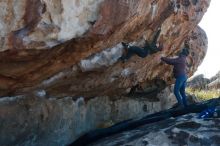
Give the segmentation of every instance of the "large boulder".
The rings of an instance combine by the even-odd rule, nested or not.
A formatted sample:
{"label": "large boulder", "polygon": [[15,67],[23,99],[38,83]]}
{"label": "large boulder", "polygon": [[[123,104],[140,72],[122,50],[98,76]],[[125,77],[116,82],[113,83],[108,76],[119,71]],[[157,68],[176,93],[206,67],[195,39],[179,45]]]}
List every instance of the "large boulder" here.
{"label": "large boulder", "polygon": [[209,84],[208,85],[209,88],[212,89],[216,89],[220,90],[220,70],[217,74],[210,79],[211,80]]}
{"label": "large boulder", "polygon": [[[205,32],[197,26],[203,15],[206,11],[209,5],[210,0],[200,1],[179,0],[175,1],[145,1],[141,0],[131,1],[104,0],[94,1],[86,1],[56,0],[52,1],[44,0],[40,1],[36,0],[33,1],[24,0],[20,1],[2,1],[0,5],[5,7],[2,11],[0,19],[2,28],[1,34],[0,73],[0,91],[1,95],[14,95],[24,91],[29,91],[34,88],[46,88],[52,94],[62,94],[77,95],[86,94],[90,96],[100,95],[100,91],[105,95],[122,92],[128,88],[137,84],[151,81],[156,78],[164,80],[170,84],[171,80],[172,68],[159,62],[161,54],[169,56],[173,56],[186,44],[190,46],[190,56],[187,58],[190,65],[189,75],[192,75],[202,61],[206,53],[207,45],[207,38]],[[124,64],[117,61],[122,52],[120,42],[140,42],[145,38],[150,41],[158,28],[160,26],[162,30],[158,40],[164,46],[163,51],[150,56],[144,59],[134,57],[128,62]],[[100,55],[101,51],[106,51],[102,53],[109,55]]]}
{"label": "large boulder", "polygon": [[201,74],[189,79],[187,83],[187,87],[188,87],[194,90],[205,90],[218,89],[216,90],[220,89],[220,72],[217,73],[217,74],[209,79],[204,77],[204,76],[205,75]]}
{"label": "large boulder", "polygon": [[219,123],[220,119],[219,118],[213,119],[211,118],[206,120],[197,118],[198,114],[190,114],[182,116],[176,118],[172,118],[164,120],[150,124],[128,131],[117,134],[98,141],[98,142],[89,145],[91,146],[101,146],[106,145],[104,146],[125,145],[135,145],[139,146],[143,145],[168,146],[184,145],[193,146],[202,146],[200,145],[207,146],[213,145],[217,146],[220,145],[220,135],[218,131],[220,127],[218,123]]}
{"label": "large boulder", "polygon": [[[85,132],[98,127],[108,121],[119,121],[147,113],[158,111],[169,107],[161,104],[161,100],[157,98],[157,93],[173,83],[172,67],[161,63],[160,59],[161,55],[172,56],[176,55],[179,50],[187,44],[190,48],[190,54],[188,58],[189,67],[188,76],[192,75],[203,60],[207,50],[207,38],[205,33],[198,25],[209,5],[210,0],[199,1],[195,0],[155,0],[149,1],[141,0],[42,0],[13,0],[9,1],[0,1],[0,69],[0,145],[21,145],[25,146],[46,145],[60,146],[70,143]],[[136,56],[133,57],[124,64],[117,59],[124,53],[120,42],[124,41],[142,46],[144,37],[150,42],[160,26],[161,31],[158,42],[164,45],[162,51],[142,59]],[[126,97],[136,86],[143,86],[144,93],[152,97],[137,99],[132,96]]]}
{"label": "large boulder", "polygon": [[210,83],[210,79],[206,78],[205,78],[203,74],[199,74],[201,75],[198,75],[188,80],[190,81],[187,82],[187,86],[192,89],[194,89],[203,90],[208,89],[208,84]]}

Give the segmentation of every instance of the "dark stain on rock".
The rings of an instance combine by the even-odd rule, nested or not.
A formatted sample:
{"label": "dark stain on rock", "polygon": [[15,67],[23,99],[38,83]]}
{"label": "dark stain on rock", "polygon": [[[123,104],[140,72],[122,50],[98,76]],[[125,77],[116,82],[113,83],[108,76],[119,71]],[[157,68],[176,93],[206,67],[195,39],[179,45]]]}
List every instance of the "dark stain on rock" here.
{"label": "dark stain on rock", "polygon": [[88,21],[89,24],[93,26],[96,22],[96,20],[92,21]]}
{"label": "dark stain on rock", "polygon": [[189,121],[191,122],[187,122],[176,125],[175,127],[183,129],[197,129],[201,127],[201,124],[195,122]]}
{"label": "dark stain on rock", "polygon": [[123,140],[118,142],[114,145],[121,145],[125,144],[125,141],[124,142]]}
{"label": "dark stain on rock", "polygon": [[46,12],[47,8],[46,4],[44,2],[42,5],[42,14],[44,14]]}
{"label": "dark stain on rock", "polygon": [[174,37],[178,37],[180,34],[180,32],[175,32],[171,35]]}
{"label": "dark stain on rock", "polygon": [[0,78],[1,84],[0,85],[0,89],[5,89],[10,88],[14,85],[12,84],[15,84],[16,80],[14,78],[4,75],[3,76],[0,72]]}
{"label": "dark stain on rock", "polygon": [[0,47],[2,48],[4,44],[5,40],[5,37],[0,37]]}
{"label": "dark stain on rock", "polygon": [[197,38],[198,34],[194,33],[193,34],[191,38],[192,40],[196,40],[198,37]]}
{"label": "dark stain on rock", "polygon": [[189,133],[188,133],[184,131],[181,131],[178,133],[171,132],[169,136],[167,137],[172,140],[172,144],[181,144],[181,146],[184,145],[188,144],[187,143],[186,139],[187,140],[189,136]]}
{"label": "dark stain on rock", "polygon": [[184,119],[190,120],[191,119],[195,116],[191,115],[184,115]]}
{"label": "dark stain on rock", "polygon": [[153,0],[151,3],[151,5],[155,5],[156,4],[158,0]]}
{"label": "dark stain on rock", "polygon": [[173,4],[174,6],[174,4],[170,2],[167,6],[164,7],[166,7],[163,12],[161,12],[162,15],[156,19],[155,18],[155,23],[152,23],[150,27],[151,28],[156,28],[161,27],[159,25],[163,23],[169,16],[173,14],[174,10]]}
{"label": "dark stain on rock", "polygon": [[41,19],[41,14],[45,12],[46,10],[46,5],[41,3],[41,1],[37,0],[33,0],[31,1],[27,1],[25,10],[25,14],[24,14],[23,18],[25,25],[26,26],[18,30],[11,32],[9,35],[8,41],[10,45],[11,49],[25,49],[25,45],[23,43],[23,38],[28,35],[28,34],[34,30],[38,23]]}
{"label": "dark stain on rock", "polygon": [[191,0],[192,4],[195,5],[197,4],[198,0]]}
{"label": "dark stain on rock", "polygon": [[185,143],[186,145],[186,140],[189,136],[189,133],[188,133],[184,131],[180,131],[177,135],[176,139],[182,144],[184,144]]}
{"label": "dark stain on rock", "polygon": [[212,140],[208,138],[203,138],[205,139],[200,139],[200,145],[203,146],[211,146],[212,142]]}
{"label": "dark stain on rock", "polygon": [[25,47],[25,45],[23,43],[23,39],[28,33],[29,32],[28,27],[25,27],[19,30],[15,31],[14,31],[9,34],[9,38],[8,39],[10,45],[11,43],[11,49],[22,49],[20,48],[24,49]]}
{"label": "dark stain on rock", "polygon": [[128,138],[128,142],[135,141],[135,140],[145,136],[147,134],[149,134],[149,132],[141,132],[136,134],[135,134],[131,136]]}
{"label": "dark stain on rock", "polygon": [[128,5],[121,4],[121,2],[117,0],[113,0],[111,1],[105,1],[101,6],[100,15],[99,19],[95,22],[91,31],[90,32],[95,34],[108,35],[112,33],[111,31],[114,30],[115,27],[121,24],[127,20],[129,16],[129,9]]}
{"label": "dark stain on rock", "polygon": [[143,105],[143,111],[146,112],[147,112],[147,105],[145,105],[147,104]]}
{"label": "dark stain on rock", "polygon": [[148,145],[149,143],[149,142],[145,140],[142,142],[144,145]]}
{"label": "dark stain on rock", "polygon": [[183,12],[183,16],[184,20],[189,21],[189,15],[185,12]]}
{"label": "dark stain on rock", "polygon": [[220,119],[216,118],[215,120],[214,118],[214,125],[218,128],[220,129]]}
{"label": "dark stain on rock", "polygon": [[39,21],[41,17],[42,12],[45,11],[45,5],[40,2],[42,1],[37,0],[33,0],[31,1],[27,1],[25,11],[25,13],[23,17],[25,24],[27,24],[27,28],[30,29],[34,28],[37,24]]}
{"label": "dark stain on rock", "polygon": [[220,145],[220,136],[219,135],[215,135],[210,138],[213,143],[217,145]]}
{"label": "dark stain on rock", "polygon": [[171,129],[167,129],[167,127],[173,127],[171,126],[175,125],[176,121],[176,119],[172,118],[174,119],[167,119],[166,122],[161,121],[163,122],[158,122],[157,128],[158,126],[160,129],[164,129],[164,128],[167,130],[163,131],[167,134],[171,133]]}
{"label": "dark stain on rock", "polygon": [[181,3],[182,5],[186,7],[190,6],[190,1],[188,0],[182,0]]}
{"label": "dark stain on rock", "polygon": [[189,138],[189,142],[190,141],[193,143],[198,143],[199,142],[199,138],[193,135],[192,134]]}
{"label": "dark stain on rock", "polygon": [[[165,130],[164,133],[166,133],[168,136],[168,138],[172,138],[172,129],[168,128],[170,129]],[[166,127],[166,124],[165,125]]]}
{"label": "dark stain on rock", "polygon": [[174,5],[174,3],[172,4],[178,8],[179,9],[181,7],[180,2],[180,0],[177,0],[175,4],[176,5]]}

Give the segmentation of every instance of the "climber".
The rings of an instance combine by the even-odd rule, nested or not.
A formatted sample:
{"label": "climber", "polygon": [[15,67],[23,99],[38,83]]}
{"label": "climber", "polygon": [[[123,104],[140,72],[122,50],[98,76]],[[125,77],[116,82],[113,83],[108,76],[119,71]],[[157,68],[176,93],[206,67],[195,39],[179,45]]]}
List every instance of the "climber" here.
{"label": "climber", "polygon": [[126,55],[123,55],[121,58],[120,56],[120,60],[124,62],[125,61],[127,60],[135,54],[142,58],[146,57],[148,54],[152,54],[162,50],[162,48],[163,46],[158,43],[156,43],[160,33],[161,29],[162,28],[159,28],[153,39],[153,40],[149,45],[149,43],[146,39],[145,42],[145,46],[143,48],[136,46],[130,46],[130,45],[123,42],[122,43],[123,46],[127,51]]}
{"label": "climber", "polygon": [[174,93],[178,102],[178,106],[181,107],[185,107],[187,106],[185,90],[187,78],[186,69],[187,64],[186,59],[186,58],[189,54],[189,48],[183,48],[179,54],[180,55],[176,58],[173,58],[173,59],[165,57],[161,57],[161,60],[170,65],[172,65],[174,66],[173,71],[175,80],[176,78],[174,89]]}

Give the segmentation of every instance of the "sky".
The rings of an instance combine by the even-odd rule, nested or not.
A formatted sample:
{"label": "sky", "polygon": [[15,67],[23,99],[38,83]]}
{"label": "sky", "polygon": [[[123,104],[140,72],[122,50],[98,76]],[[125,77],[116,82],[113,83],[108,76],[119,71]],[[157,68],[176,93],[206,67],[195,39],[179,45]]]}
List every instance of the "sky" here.
{"label": "sky", "polygon": [[220,4],[220,0],[211,0],[211,2],[207,12],[205,14],[203,18],[199,24],[200,27],[204,29],[207,35],[208,39],[208,50],[206,55],[202,63],[198,68],[194,75],[203,74],[207,78],[213,77],[218,71],[220,71],[220,28]]}

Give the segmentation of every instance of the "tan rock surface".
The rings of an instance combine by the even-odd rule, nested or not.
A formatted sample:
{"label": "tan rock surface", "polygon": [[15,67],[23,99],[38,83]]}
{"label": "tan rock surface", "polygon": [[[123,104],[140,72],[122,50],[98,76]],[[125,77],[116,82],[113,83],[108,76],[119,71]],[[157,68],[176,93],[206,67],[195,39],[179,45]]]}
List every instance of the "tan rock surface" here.
{"label": "tan rock surface", "polygon": [[[1,26],[4,26],[1,34],[2,38],[0,58],[0,83],[1,95],[12,94],[16,91],[20,91],[27,87],[35,87],[45,80],[59,73],[69,70],[76,65],[82,60],[88,57],[108,48],[112,48],[122,41],[131,42],[138,42],[144,37],[151,41],[153,33],[161,26],[162,30],[158,42],[163,43],[164,47],[162,54],[169,55],[173,55],[183,46],[185,41],[189,41],[194,57],[190,57],[190,61],[192,66],[189,74],[195,71],[205,54],[207,46],[207,39],[204,32],[196,26],[208,8],[210,0],[196,1],[182,0],[170,1],[162,0],[156,1],[134,0],[128,1],[124,0],[120,1],[115,0],[107,1],[74,1],[76,2],[62,0],[52,1],[24,1],[0,1],[8,9],[2,9]],[[164,65],[160,64],[161,52],[143,59],[134,56],[128,63],[122,64],[116,62],[100,69],[100,72],[88,72],[82,73],[76,69],[75,73],[71,73],[71,77],[66,79],[72,83],[62,83],[48,87],[51,90],[67,86],[72,94],[77,95],[87,91],[89,95],[93,90],[96,96],[100,91],[104,91],[106,95],[119,89],[123,90],[136,84],[146,82],[155,78],[161,78],[167,81],[170,80],[171,69]],[[47,45],[54,41],[54,45]],[[57,82],[65,82],[65,80],[61,80]]]}

